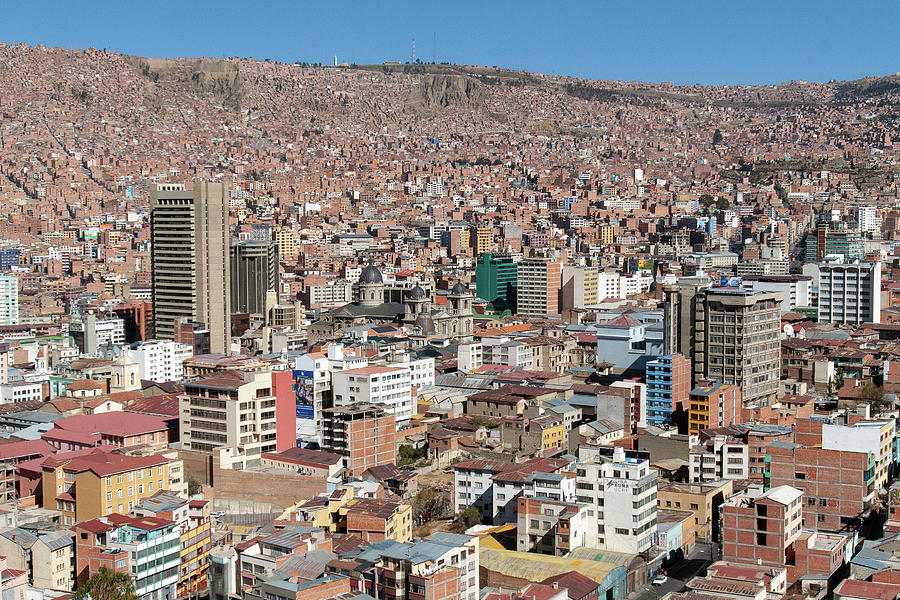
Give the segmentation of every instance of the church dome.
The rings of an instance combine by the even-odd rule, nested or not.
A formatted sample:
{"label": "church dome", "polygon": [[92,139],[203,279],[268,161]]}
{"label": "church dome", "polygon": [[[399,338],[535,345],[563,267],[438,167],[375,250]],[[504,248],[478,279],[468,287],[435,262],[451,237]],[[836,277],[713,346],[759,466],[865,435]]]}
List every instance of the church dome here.
{"label": "church dome", "polygon": [[457,282],[451,290],[451,294],[455,296],[465,296],[468,292],[467,288],[461,282]]}
{"label": "church dome", "polygon": [[427,295],[424,289],[417,284],[409,293],[409,300],[420,300],[425,299]]}
{"label": "church dome", "polygon": [[362,270],[359,281],[360,284],[382,284],[383,282],[382,274],[378,268],[372,265],[368,265]]}

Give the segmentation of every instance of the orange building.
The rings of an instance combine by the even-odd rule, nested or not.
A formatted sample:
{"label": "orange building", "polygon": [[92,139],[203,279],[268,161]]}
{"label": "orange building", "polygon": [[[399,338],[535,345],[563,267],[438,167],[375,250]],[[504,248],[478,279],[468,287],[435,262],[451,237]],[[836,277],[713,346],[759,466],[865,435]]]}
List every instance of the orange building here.
{"label": "orange building", "polygon": [[742,399],[740,387],[734,385],[718,383],[704,387],[697,387],[690,392],[689,403],[689,435],[699,435],[701,430],[710,428],[725,427],[742,421]]}

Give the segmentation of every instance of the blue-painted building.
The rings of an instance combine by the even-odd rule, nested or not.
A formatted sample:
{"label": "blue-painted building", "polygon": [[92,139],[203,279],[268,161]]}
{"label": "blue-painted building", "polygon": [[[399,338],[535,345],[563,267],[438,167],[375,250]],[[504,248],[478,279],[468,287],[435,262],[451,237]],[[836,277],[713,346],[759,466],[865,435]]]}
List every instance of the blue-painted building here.
{"label": "blue-painted building", "polygon": [[658,426],[671,423],[673,410],[676,404],[686,402],[690,387],[690,362],[679,354],[673,355],[665,355],[646,363],[645,375],[647,386],[647,421],[649,425]]}
{"label": "blue-painted building", "polygon": [[0,251],[0,270],[5,271],[10,270],[11,267],[19,264],[20,256],[20,248],[6,248],[1,250]]}

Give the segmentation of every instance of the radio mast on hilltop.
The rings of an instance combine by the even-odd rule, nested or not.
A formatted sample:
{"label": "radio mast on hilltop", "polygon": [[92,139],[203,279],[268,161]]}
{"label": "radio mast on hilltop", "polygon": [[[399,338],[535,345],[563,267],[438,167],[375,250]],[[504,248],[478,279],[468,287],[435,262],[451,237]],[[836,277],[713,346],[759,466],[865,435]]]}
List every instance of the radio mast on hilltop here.
{"label": "radio mast on hilltop", "polygon": [[415,63],[416,58],[415,57],[415,38],[412,38],[411,61],[411,63]]}

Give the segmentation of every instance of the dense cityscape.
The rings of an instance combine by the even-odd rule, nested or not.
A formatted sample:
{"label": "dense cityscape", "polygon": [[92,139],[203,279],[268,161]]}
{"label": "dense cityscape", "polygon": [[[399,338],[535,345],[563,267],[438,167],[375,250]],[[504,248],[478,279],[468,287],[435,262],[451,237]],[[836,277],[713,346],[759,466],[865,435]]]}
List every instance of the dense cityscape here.
{"label": "dense cityscape", "polygon": [[103,50],[0,43],[0,590],[3,600],[822,600],[900,600],[900,142],[900,75],[844,81],[718,86],[605,81],[451,63],[315,64],[241,58],[144,58]]}

